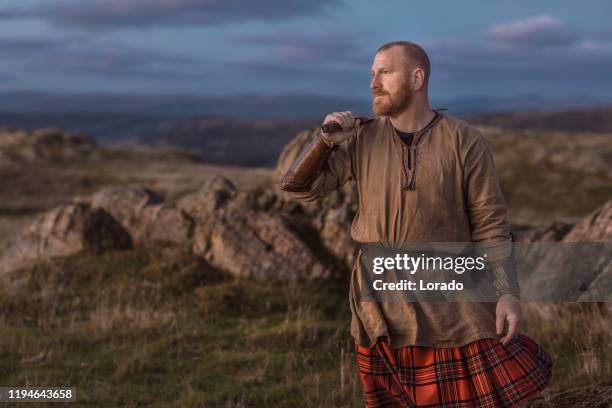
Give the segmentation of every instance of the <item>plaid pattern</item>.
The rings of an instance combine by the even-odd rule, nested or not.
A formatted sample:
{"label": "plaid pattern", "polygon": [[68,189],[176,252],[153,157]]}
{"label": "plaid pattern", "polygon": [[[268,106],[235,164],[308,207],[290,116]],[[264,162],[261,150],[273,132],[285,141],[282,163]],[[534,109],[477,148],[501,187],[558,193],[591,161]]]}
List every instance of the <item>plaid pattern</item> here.
{"label": "plaid pattern", "polygon": [[532,339],[519,333],[505,346],[496,340],[488,338],[478,340],[461,347],[437,348],[410,346],[392,350],[382,337],[373,349],[355,344],[360,381],[364,392],[366,407],[426,407],[463,408],[468,407],[489,408],[522,406],[523,402],[548,386],[551,377],[553,363],[551,357]]}

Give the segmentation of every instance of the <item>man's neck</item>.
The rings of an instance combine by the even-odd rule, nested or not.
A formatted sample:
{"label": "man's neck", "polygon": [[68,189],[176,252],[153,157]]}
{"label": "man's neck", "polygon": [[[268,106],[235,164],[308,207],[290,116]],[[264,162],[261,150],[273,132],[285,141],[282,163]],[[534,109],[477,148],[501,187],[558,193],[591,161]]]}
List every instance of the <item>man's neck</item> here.
{"label": "man's neck", "polygon": [[429,108],[428,103],[417,103],[419,104],[412,103],[407,108],[395,115],[389,117],[392,124],[398,131],[410,133],[419,131],[427,126],[435,116],[435,112]]}

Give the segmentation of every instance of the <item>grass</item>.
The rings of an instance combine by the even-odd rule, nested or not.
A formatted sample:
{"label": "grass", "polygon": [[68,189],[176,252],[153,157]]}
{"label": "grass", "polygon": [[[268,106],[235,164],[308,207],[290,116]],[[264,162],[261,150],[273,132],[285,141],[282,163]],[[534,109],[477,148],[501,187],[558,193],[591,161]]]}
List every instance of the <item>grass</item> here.
{"label": "grass", "polygon": [[525,313],[523,328],[525,332],[537,339],[554,358],[555,364],[553,371],[553,388],[561,390],[576,386],[599,384],[612,385],[612,305],[604,303],[527,303],[523,307]]}
{"label": "grass", "polygon": [[360,399],[348,329],[349,313],[346,297],[339,282],[305,286],[290,286],[237,282],[218,272],[182,248],[156,247],[111,253],[100,256],[84,253],[39,264],[16,274],[3,287],[0,294],[2,311],[0,325],[5,334],[0,337],[0,383],[15,386],[69,385],[76,387],[80,401],[126,406],[188,407],[193,406],[354,406]]}
{"label": "grass", "polygon": [[[236,281],[219,272],[183,248],[158,246],[98,255],[86,253],[51,260],[17,272],[6,279],[0,290],[0,328],[0,383],[12,386],[76,386],[79,405],[178,407],[345,407],[362,406],[349,328],[350,315],[346,280],[315,284],[284,285]],[[556,358],[552,389],[564,389],[570,386],[612,383],[612,332],[610,325],[610,309],[597,304],[526,304],[523,329]]]}

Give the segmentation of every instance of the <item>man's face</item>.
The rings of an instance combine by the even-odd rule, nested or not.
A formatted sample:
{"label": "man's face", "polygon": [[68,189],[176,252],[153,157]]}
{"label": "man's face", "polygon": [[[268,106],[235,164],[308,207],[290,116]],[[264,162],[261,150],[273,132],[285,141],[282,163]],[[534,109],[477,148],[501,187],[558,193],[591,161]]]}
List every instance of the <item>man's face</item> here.
{"label": "man's face", "polygon": [[408,80],[408,68],[406,59],[400,47],[393,47],[376,54],[371,69],[371,81],[370,86],[373,98],[372,105],[373,112],[379,115],[394,116],[405,109],[411,101],[411,93]]}

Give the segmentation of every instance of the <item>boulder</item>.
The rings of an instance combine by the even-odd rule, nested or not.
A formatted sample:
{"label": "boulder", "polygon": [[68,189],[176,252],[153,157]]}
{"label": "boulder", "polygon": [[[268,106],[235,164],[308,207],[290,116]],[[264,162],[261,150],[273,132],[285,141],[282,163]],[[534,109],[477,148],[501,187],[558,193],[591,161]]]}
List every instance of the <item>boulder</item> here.
{"label": "boulder", "polygon": [[562,240],[572,228],[572,224],[561,222],[554,222],[548,225],[534,227],[526,226],[513,226],[513,233],[516,242],[558,242]]}
{"label": "boulder", "polygon": [[530,244],[521,246],[521,262],[519,272],[523,298],[530,300],[561,301],[612,301],[612,244],[612,199],[587,216],[570,229],[557,243],[544,240],[526,241]]}
{"label": "boulder", "polygon": [[[102,208],[112,215],[129,233],[135,244],[139,245],[149,240],[151,235],[159,237],[158,230],[163,226],[169,227],[168,235],[175,237],[171,242],[175,240],[181,241],[179,232],[183,231],[186,239],[190,228],[190,219],[183,220],[179,210],[165,207],[161,196],[155,192],[143,187],[107,187],[96,192],[89,199],[79,198],[80,201],[85,200],[94,208]],[[170,222],[166,220],[173,220],[178,222]],[[163,225],[155,226],[158,222]]]}
{"label": "boulder", "polygon": [[351,239],[351,225],[353,216],[347,208],[343,207],[328,209],[315,223],[319,232],[321,243],[330,253],[341,261],[351,270],[353,266],[358,252],[358,247],[355,242]]}
{"label": "boulder", "polygon": [[145,243],[162,242],[177,244],[185,244],[189,242],[193,231],[194,222],[188,215],[173,205],[164,204],[161,196],[152,190],[142,187],[110,187],[104,188],[93,194],[88,201],[93,208],[102,208],[112,215],[129,233],[135,245],[140,245]]}
{"label": "boulder", "polygon": [[14,239],[6,243],[0,252],[0,271],[4,272],[26,266],[36,261],[56,256],[66,256],[85,249],[100,252],[108,250],[129,248],[133,245],[129,233],[107,212],[101,208],[92,208],[84,203],[79,203],[59,206],[40,216]]}
{"label": "boulder", "polygon": [[205,183],[199,191],[181,198],[176,205],[196,221],[193,237],[193,251],[215,266],[228,272],[237,278],[251,278],[258,281],[274,280],[279,281],[289,281],[304,280],[328,277],[330,272],[314,255],[302,241],[285,223],[280,217],[271,215],[259,210],[255,202],[248,197],[248,193],[238,192],[230,181],[218,176]]}
{"label": "boulder", "polygon": [[598,208],[586,217],[575,226],[571,230],[568,234],[563,237],[563,242],[612,242],[612,200],[609,200],[608,202]]}

